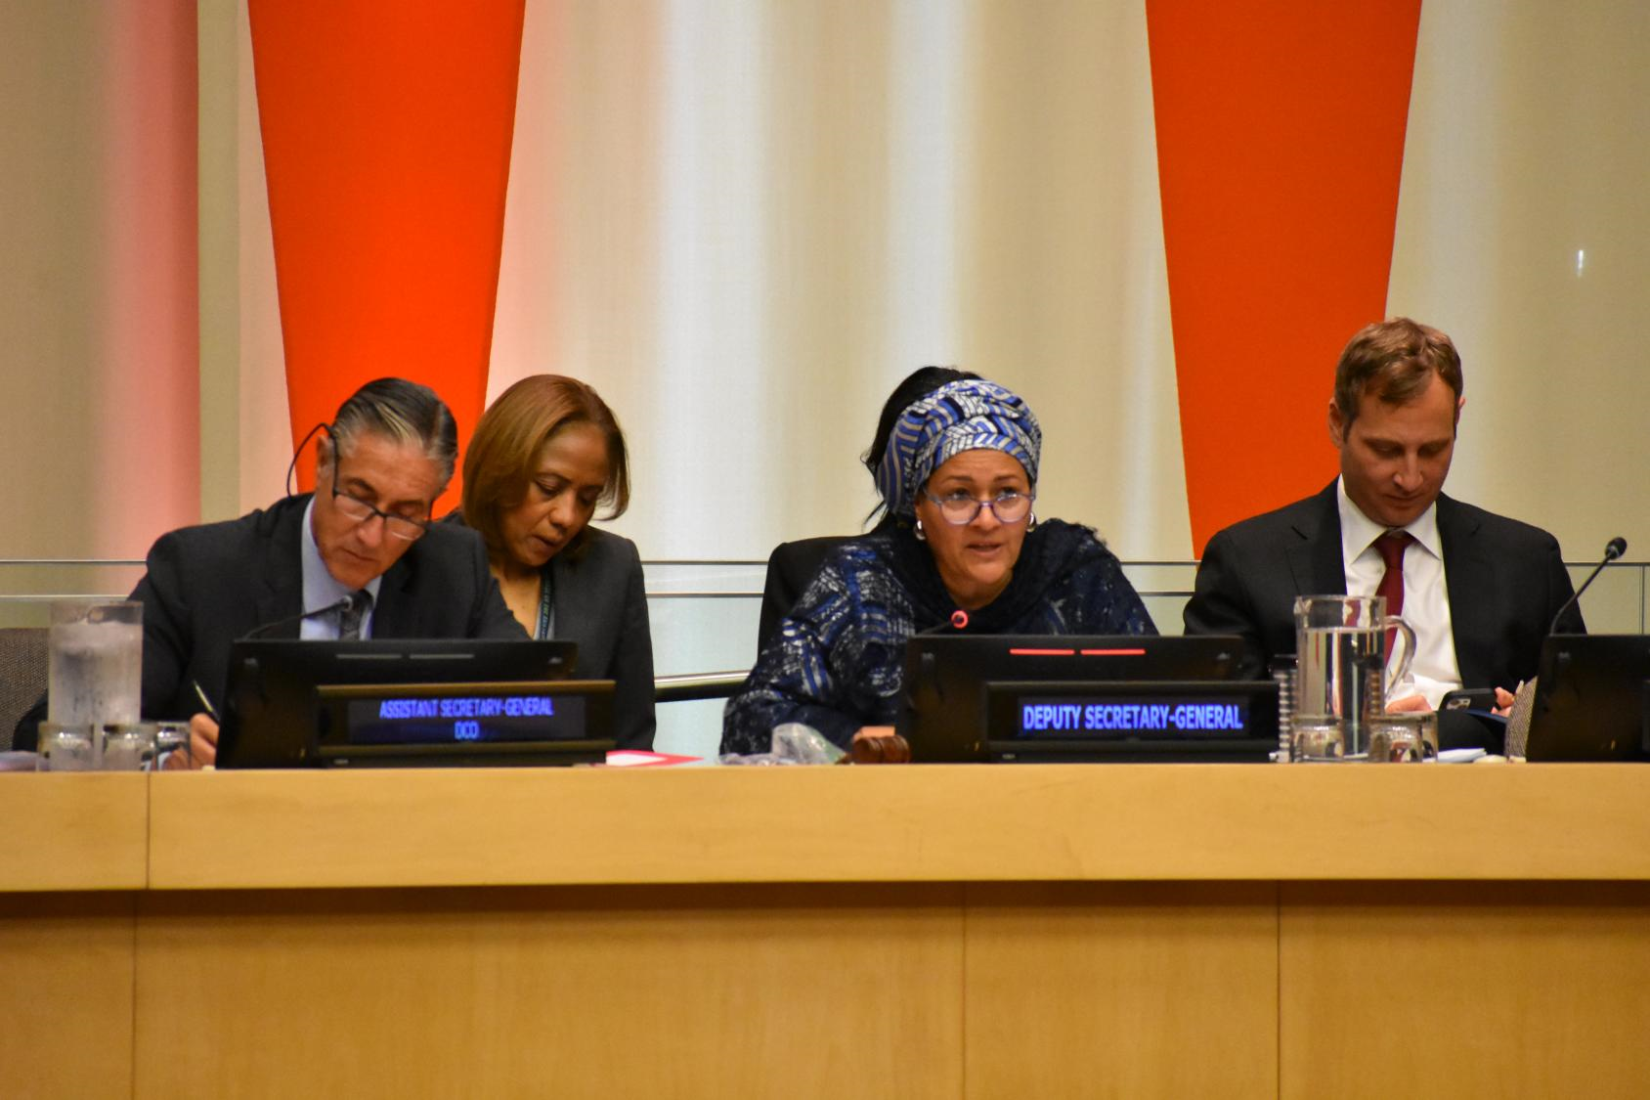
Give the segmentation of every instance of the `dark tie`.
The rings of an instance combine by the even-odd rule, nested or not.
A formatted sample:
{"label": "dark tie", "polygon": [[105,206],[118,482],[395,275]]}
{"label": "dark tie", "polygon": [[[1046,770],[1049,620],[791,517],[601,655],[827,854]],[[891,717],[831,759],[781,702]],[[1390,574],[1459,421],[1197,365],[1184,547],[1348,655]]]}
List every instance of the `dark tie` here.
{"label": "dark tie", "polygon": [[356,593],[352,604],[340,612],[339,625],[339,639],[346,641],[360,640],[362,623],[365,614],[372,608],[372,594],[363,589]]}
{"label": "dark tie", "polygon": [[[1416,540],[1408,531],[1387,531],[1375,540],[1375,545],[1385,565],[1385,571],[1376,590],[1376,595],[1386,598],[1386,614],[1395,617],[1401,615],[1404,599],[1403,560],[1408,546]],[[1386,651],[1390,656],[1396,629],[1386,631]]]}

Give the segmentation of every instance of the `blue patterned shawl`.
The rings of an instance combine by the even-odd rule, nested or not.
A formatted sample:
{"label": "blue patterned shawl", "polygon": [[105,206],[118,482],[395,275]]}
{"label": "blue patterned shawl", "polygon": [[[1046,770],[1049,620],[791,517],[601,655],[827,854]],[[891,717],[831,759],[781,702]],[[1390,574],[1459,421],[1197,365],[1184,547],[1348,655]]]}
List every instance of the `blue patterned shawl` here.
{"label": "blue patterned shawl", "polygon": [[[740,693],[730,700],[724,713],[723,752],[768,752],[773,727],[786,721],[804,722],[845,748],[861,726],[893,724],[902,681],[906,642],[914,633],[945,623],[955,609],[925,545],[914,538],[908,525],[897,523],[892,530],[846,544],[829,558],[759,658]],[[967,632],[1010,634],[1156,634],[1155,626],[1117,560],[1090,529],[1050,519],[1028,534],[1009,585],[993,603],[972,613]]]}

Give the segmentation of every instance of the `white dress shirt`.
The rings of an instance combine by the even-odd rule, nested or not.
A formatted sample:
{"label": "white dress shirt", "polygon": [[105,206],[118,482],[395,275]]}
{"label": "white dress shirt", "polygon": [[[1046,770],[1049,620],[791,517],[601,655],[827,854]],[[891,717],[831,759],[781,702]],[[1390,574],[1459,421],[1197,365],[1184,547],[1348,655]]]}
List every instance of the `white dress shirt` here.
{"label": "white dress shirt", "polygon": [[[1415,521],[1403,528],[1416,540],[1407,548],[1403,562],[1404,599],[1400,617],[1416,632],[1417,650],[1411,669],[1412,689],[1399,684],[1388,700],[1419,692],[1435,710],[1445,694],[1462,686],[1454,645],[1447,586],[1434,502]],[[1348,595],[1374,595],[1387,568],[1374,542],[1389,530],[1366,517],[1348,497],[1342,481],[1337,479],[1337,493],[1342,539],[1342,557]]]}
{"label": "white dress shirt", "polygon": [[[340,584],[328,571],[319,551],[312,528],[314,501],[312,496],[302,520],[301,557],[303,588],[303,610],[310,611],[331,605],[357,591]],[[340,633],[341,614],[335,613],[302,620],[299,638],[307,640],[338,640]],[[372,607],[363,614],[360,631],[361,640],[372,638],[371,625],[382,577],[378,576],[364,587],[373,599]]]}

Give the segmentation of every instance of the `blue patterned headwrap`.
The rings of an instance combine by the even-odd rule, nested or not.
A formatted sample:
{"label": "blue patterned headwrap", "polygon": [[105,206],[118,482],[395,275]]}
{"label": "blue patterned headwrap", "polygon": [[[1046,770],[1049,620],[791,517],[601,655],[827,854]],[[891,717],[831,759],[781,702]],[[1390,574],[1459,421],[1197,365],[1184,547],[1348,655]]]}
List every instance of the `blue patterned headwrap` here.
{"label": "blue patterned headwrap", "polygon": [[996,383],[983,380],[963,380],[947,384],[907,407],[896,421],[875,480],[890,515],[913,516],[919,490],[937,467],[960,452],[979,449],[1000,450],[1020,461],[1033,488],[1037,482],[1041,434],[1037,419],[1022,398]]}

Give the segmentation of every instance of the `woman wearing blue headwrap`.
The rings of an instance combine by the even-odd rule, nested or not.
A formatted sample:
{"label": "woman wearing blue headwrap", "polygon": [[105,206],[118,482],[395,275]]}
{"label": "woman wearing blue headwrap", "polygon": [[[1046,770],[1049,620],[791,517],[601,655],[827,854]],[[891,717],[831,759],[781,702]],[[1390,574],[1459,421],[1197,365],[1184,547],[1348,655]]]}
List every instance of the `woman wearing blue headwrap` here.
{"label": "woman wearing blue headwrap", "polygon": [[1033,511],[1042,432],[1022,398],[984,379],[946,384],[904,409],[891,434],[877,474],[879,494],[894,523],[841,548],[827,561],[760,656],[743,688],[724,711],[723,752],[768,752],[773,727],[786,722],[805,722],[844,748],[859,734],[877,735],[895,719],[907,640],[915,633],[947,623],[958,608],[968,612],[967,632],[1013,634],[1153,634],[1156,628],[1116,559],[1090,529],[1054,520],[1039,522]]}

